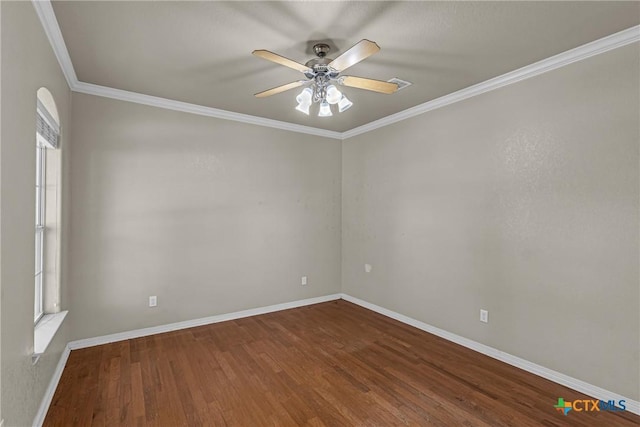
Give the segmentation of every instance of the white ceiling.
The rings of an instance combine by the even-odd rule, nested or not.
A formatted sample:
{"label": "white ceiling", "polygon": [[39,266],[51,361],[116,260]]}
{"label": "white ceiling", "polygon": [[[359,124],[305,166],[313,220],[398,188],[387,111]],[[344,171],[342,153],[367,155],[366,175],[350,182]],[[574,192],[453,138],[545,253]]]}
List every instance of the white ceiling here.
{"label": "white ceiling", "polygon": [[[639,24],[640,20],[640,2],[277,2],[53,1],[53,8],[79,81],[246,114],[340,132],[365,124]],[[314,56],[310,47],[317,41],[328,42],[333,50],[329,56],[333,58],[363,38],[376,41],[383,50],[349,69],[347,74],[384,80],[395,77],[411,81],[413,85],[390,96],[349,88],[342,89],[355,104],[350,110],[329,118],[306,116],[294,110],[297,89],[259,100],[253,97],[254,93],[302,78],[301,73],[250,55],[254,49],[267,49],[303,63]]]}

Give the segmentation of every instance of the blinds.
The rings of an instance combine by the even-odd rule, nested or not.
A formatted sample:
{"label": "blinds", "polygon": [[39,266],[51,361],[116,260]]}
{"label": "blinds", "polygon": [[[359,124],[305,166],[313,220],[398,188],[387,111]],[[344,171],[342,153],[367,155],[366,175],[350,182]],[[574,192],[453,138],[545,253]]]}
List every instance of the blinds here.
{"label": "blinds", "polygon": [[36,119],[36,129],[38,140],[38,142],[44,144],[50,148],[58,149],[59,140],[59,129],[55,121],[43,105],[38,100],[38,105]]}

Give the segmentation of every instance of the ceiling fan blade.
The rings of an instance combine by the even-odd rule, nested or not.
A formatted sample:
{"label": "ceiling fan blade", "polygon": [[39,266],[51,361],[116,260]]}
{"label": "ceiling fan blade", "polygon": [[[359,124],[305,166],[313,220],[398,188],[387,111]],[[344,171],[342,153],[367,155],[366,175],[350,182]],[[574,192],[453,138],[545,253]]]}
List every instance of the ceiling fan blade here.
{"label": "ceiling fan blade", "polygon": [[309,67],[274,53],[267,50],[255,50],[251,53],[254,55],[262,58],[276,63],[296,70],[305,73],[303,72],[311,71]]}
{"label": "ceiling fan blade", "polygon": [[266,97],[280,93],[297,87],[301,86],[307,82],[302,80],[300,81],[292,82],[287,84],[272,88],[262,92],[256,93],[255,97],[261,98]]}
{"label": "ceiling fan blade", "polygon": [[341,72],[350,67],[372,55],[378,52],[380,48],[376,43],[365,39],[363,39],[345,52],[333,60],[329,65],[331,67],[337,71]]}
{"label": "ceiling fan blade", "polygon": [[345,86],[368,90],[377,92],[381,93],[390,94],[395,92],[398,90],[398,86],[396,83],[392,83],[378,80],[358,77],[352,76],[343,76],[339,78],[339,83]]}

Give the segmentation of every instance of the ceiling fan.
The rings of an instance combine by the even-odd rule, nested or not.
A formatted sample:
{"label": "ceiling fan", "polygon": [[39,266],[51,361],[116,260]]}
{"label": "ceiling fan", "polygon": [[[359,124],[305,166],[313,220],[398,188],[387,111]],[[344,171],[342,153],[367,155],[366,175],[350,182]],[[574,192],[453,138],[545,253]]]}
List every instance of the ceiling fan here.
{"label": "ceiling fan", "polygon": [[332,116],[330,105],[337,104],[339,112],[343,112],[354,104],[336,88],[335,84],[387,94],[391,94],[398,90],[398,84],[383,81],[353,76],[341,75],[343,71],[374,54],[381,49],[376,43],[369,40],[363,39],[333,60],[326,57],[330,50],[330,46],[325,43],[319,43],[312,46],[317,57],[302,64],[267,50],[254,50],[251,54],[301,72],[307,80],[300,80],[272,88],[255,94],[259,98],[268,97],[301,86],[307,86],[296,98],[298,105],[295,109],[308,115],[311,103],[320,103],[319,116],[323,117]]}

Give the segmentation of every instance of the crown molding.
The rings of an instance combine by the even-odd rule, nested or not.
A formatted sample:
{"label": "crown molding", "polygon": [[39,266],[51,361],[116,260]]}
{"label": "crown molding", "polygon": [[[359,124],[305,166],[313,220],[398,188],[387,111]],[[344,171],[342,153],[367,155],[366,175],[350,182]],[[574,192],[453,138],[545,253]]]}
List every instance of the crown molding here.
{"label": "crown molding", "polygon": [[32,3],[40,20],[46,35],[51,45],[68,84],[71,89],[78,83],[78,80],[65,43],[54,12],[50,0],[32,0]]}
{"label": "crown molding", "polygon": [[163,98],[78,81],[76,74],[53,9],[50,0],[31,0],[34,7],[60,66],[70,89],[76,92],[136,103],[166,109],[239,122],[288,131],[342,140],[342,133],[328,130],[239,113]]}
{"label": "crown molding", "polygon": [[551,71],[590,57],[636,42],[640,41],[640,25],[632,27],[510,72],[396,113],[344,132],[339,132],[270,119],[163,98],[82,82],[78,80],[51,4],[49,0],[31,0],[34,6],[71,90],[77,92],[194,114],[312,135],[343,140],[423,114],[427,112]]}
{"label": "crown molding", "polygon": [[518,69],[427,102],[344,132],[342,136],[346,139],[404,120],[408,119],[439,108],[482,94],[565,66],[578,61],[621,47],[635,42],[640,41],[640,25],[619,32],[542,60]]}
{"label": "crown molding", "polygon": [[78,82],[71,90],[75,92],[120,100],[166,109],[205,116],[234,121],[289,131],[342,140],[342,133],[338,132],[260,117],[239,113],[163,98],[118,89],[82,82]]}

